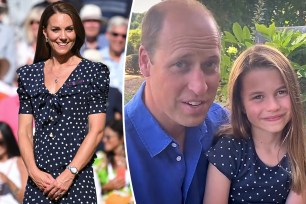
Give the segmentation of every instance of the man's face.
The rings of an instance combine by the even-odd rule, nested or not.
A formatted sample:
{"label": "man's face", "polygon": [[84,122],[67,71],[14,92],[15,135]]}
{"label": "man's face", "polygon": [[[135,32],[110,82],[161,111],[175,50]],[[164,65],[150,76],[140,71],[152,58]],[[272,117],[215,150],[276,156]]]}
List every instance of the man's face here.
{"label": "man's face", "polygon": [[98,36],[100,32],[101,26],[101,22],[97,20],[86,20],[84,21],[83,22],[84,28],[85,30],[86,38],[93,38]]}
{"label": "man's face", "polygon": [[110,50],[118,55],[120,55],[123,51],[125,47],[126,37],[127,31],[127,27],[125,26],[112,26],[111,30],[107,32],[107,34],[109,42]]}
{"label": "man's face", "polygon": [[219,84],[220,76],[219,70],[220,60],[219,38],[217,29],[211,18],[201,13],[197,12],[189,13],[189,15],[179,15],[180,11],[167,15],[161,31],[159,34],[158,40],[154,54],[150,56],[149,69],[149,75],[146,79],[147,82],[145,96],[145,102],[150,110],[160,123],[164,125],[164,128],[174,128],[180,126],[195,126],[203,122],[207,112],[213,101]]}

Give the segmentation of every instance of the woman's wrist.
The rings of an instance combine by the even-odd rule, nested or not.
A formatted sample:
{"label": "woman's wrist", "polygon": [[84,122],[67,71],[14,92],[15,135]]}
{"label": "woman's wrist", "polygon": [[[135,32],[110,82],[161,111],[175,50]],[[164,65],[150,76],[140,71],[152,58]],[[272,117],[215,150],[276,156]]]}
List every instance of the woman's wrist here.
{"label": "woman's wrist", "polygon": [[34,166],[28,169],[28,173],[31,178],[33,178],[34,175],[37,175],[37,172],[40,171],[37,167],[38,166]]}

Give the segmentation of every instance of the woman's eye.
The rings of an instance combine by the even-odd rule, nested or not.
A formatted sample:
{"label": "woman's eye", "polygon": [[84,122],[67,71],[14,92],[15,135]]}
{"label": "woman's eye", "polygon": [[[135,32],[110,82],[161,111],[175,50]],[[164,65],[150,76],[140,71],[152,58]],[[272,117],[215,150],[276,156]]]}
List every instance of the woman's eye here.
{"label": "woman's eye", "polygon": [[257,100],[263,99],[263,95],[257,95],[252,98],[252,99]]}

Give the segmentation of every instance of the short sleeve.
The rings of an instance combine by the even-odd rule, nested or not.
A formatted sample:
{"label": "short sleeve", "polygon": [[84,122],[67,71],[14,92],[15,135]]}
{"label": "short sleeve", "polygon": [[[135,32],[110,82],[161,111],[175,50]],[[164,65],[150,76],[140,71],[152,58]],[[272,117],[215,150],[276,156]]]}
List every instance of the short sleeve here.
{"label": "short sleeve", "polygon": [[19,108],[19,114],[33,114],[33,111],[31,102],[31,98],[29,94],[26,91],[24,84],[22,80],[22,78],[18,72],[17,73],[19,74],[18,81],[18,87],[17,91],[19,98],[20,107]]}
{"label": "short sleeve", "polygon": [[104,113],[106,113],[106,106],[108,97],[109,87],[109,71],[106,65],[105,65],[101,63],[96,63],[96,66],[98,66],[97,76],[95,78],[89,85],[88,99],[89,105],[89,114]]}
{"label": "short sleeve", "polygon": [[210,150],[206,153],[206,155],[210,163],[212,164],[229,179],[233,179],[238,173],[238,171],[240,163],[241,154],[240,150],[241,142],[239,139],[235,139],[224,136],[220,137],[217,142],[212,148],[211,146]]}

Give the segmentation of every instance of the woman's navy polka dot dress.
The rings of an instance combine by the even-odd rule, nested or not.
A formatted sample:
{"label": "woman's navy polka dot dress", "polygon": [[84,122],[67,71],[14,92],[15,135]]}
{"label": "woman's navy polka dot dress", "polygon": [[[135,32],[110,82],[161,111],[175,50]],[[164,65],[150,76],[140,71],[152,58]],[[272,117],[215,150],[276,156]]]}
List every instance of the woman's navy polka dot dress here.
{"label": "woman's navy polka dot dress", "polygon": [[229,136],[224,136],[219,139],[215,146],[212,147],[207,153],[209,162],[211,163],[231,181],[229,203],[233,204],[248,203],[257,203],[268,204],[285,203],[290,190],[291,179],[290,178],[290,168],[288,156],[284,156],[278,165],[272,167],[268,166],[262,162],[256,153],[254,144],[252,138],[244,139],[234,139]]}
{"label": "woman's navy polka dot dress", "polygon": [[[85,59],[82,60],[70,75],[62,87],[55,94],[51,94],[44,85],[44,62],[39,62],[31,65],[27,65],[17,70],[19,75],[18,84],[18,91],[20,102],[19,114],[33,114],[35,121],[35,133],[33,138],[34,146],[34,154],[36,163],[39,168],[51,174],[56,177],[61,173],[72,160],[85,137],[87,132],[88,115],[97,113],[106,112],[106,106],[109,84],[109,70],[103,63],[95,63]],[[94,158],[92,158],[88,165],[82,170],[78,174],[69,190],[62,199],[57,202],[49,200],[36,186],[29,177],[27,185],[23,204],[50,203],[63,203],[67,204],[74,203],[96,203],[96,194],[91,164]]]}

